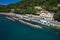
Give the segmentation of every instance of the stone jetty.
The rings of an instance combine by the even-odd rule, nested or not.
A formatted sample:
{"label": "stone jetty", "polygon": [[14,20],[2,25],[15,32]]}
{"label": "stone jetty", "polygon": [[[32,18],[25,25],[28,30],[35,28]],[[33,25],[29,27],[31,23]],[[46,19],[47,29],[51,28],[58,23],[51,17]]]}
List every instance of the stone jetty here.
{"label": "stone jetty", "polygon": [[[20,15],[20,14],[15,14],[15,13],[0,13],[0,14],[7,15],[7,16],[12,16],[12,19],[19,20],[19,21],[29,25],[32,25],[33,24],[27,23],[27,22],[24,22],[22,20],[19,20],[19,19],[27,19],[31,21],[34,21],[35,22],[43,24],[40,21],[37,21],[37,20],[40,20],[40,18],[39,18],[36,20],[36,18],[33,17],[30,17],[28,15]],[[60,29],[60,23],[55,21],[49,21],[49,20],[45,20],[49,22],[49,24],[46,24],[46,25],[54,28]],[[34,26],[40,28],[39,26],[36,25],[33,25]],[[14,17],[17,17],[17,19],[15,18]],[[43,25],[45,25],[44,23]],[[11,19],[11,18],[8,18]],[[15,16],[13,17],[13,16]]]}
{"label": "stone jetty", "polygon": [[8,19],[13,21],[17,20],[22,23],[26,24],[32,27],[42,29],[42,27],[38,25],[36,25],[29,23],[17,18],[13,17],[12,18],[10,17],[5,17]]}

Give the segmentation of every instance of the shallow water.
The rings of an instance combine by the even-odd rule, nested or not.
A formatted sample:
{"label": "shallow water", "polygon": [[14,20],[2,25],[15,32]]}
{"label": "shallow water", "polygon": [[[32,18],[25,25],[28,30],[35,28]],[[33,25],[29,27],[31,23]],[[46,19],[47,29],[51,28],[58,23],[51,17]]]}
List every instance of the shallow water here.
{"label": "shallow water", "polygon": [[6,16],[2,15],[0,15],[0,40],[60,40],[60,32],[59,31],[57,32],[54,30],[50,28],[43,26],[42,25],[43,29],[39,29],[33,28],[29,26],[19,22],[18,21],[14,22],[7,19],[6,20]]}

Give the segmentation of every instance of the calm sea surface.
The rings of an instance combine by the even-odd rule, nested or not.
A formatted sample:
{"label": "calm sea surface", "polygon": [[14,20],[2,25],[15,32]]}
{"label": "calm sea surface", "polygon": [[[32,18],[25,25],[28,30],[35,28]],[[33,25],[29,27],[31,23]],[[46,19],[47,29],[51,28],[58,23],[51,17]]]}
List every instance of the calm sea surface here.
{"label": "calm sea surface", "polygon": [[60,40],[60,31],[56,31],[52,29],[48,28],[44,26],[43,27],[42,25],[43,29],[36,29],[24,24],[17,21],[15,22],[11,21],[5,18],[7,17],[3,15],[0,15],[0,40]]}

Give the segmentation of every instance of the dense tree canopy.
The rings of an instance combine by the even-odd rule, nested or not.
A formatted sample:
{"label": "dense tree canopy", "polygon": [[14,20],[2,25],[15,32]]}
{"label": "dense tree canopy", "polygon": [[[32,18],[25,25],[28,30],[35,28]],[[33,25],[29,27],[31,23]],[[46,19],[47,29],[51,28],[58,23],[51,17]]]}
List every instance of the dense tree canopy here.
{"label": "dense tree canopy", "polygon": [[[37,10],[34,9],[34,6],[42,6],[45,9],[49,11],[57,12],[60,9],[57,7],[58,2],[60,4],[60,0],[22,0],[22,1],[13,4],[10,4],[6,6],[2,6],[2,5],[0,5],[0,11],[9,11],[10,9],[15,9],[15,13],[17,10],[18,12],[26,14],[25,13],[32,13],[35,14]],[[60,17],[60,16],[58,16],[58,13],[57,13],[54,15],[54,18],[57,18],[57,16]],[[19,10],[18,10],[19,9]],[[56,15],[57,14],[57,15]],[[60,14],[59,14],[60,15]],[[55,17],[56,16],[56,17]]]}
{"label": "dense tree canopy", "polygon": [[45,8],[46,10],[53,11],[57,11],[58,10],[57,5],[60,1],[60,0],[22,0],[22,1],[12,4],[10,4],[5,7],[0,7],[2,9],[6,8],[9,9],[18,9],[16,8],[23,9],[30,9],[31,7],[34,8],[34,6],[41,6]]}

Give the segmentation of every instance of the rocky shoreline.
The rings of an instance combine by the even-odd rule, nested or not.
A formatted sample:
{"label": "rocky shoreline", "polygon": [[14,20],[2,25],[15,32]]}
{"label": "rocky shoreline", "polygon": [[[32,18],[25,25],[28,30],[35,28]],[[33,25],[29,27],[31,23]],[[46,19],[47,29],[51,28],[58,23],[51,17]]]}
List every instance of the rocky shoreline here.
{"label": "rocky shoreline", "polygon": [[18,18],[14,18],[6,17],[8,19],[14,21],[18,20],[20,22],[28,25],[32,27],[42,29],[42,27],[41,26],[32,24],[24,21],[20,19],[20,21]]}
{"label": "rocky shoreline", "polygon": [[[1,14],[5,15],[10,16],[14,19],[20,21],[18,20],[21,19],[27,18],[24,20],[28,20],[32,21],[39,23],[41,23],[42,25],[42,23],[38,21],[36,21],[36,17],[34,20],[33,17],[28,17],[28,15],[26,16],[27,15],[23,15],[12,13],[0,13]],[[49,22],[50,23],[45,25],[49,26],[50,26],[57,29],[60,29],[60,23],[53,21],[45,20]],[[21,23],[23,21],[21,20],[20,20]],[[28,25],[30,25],[29,22]],[[13,18],[16,17],[18,18]],[[14,21],[14,20],[13,19],[13,21]],[[46,24],[43,24],[44,25]]]}

